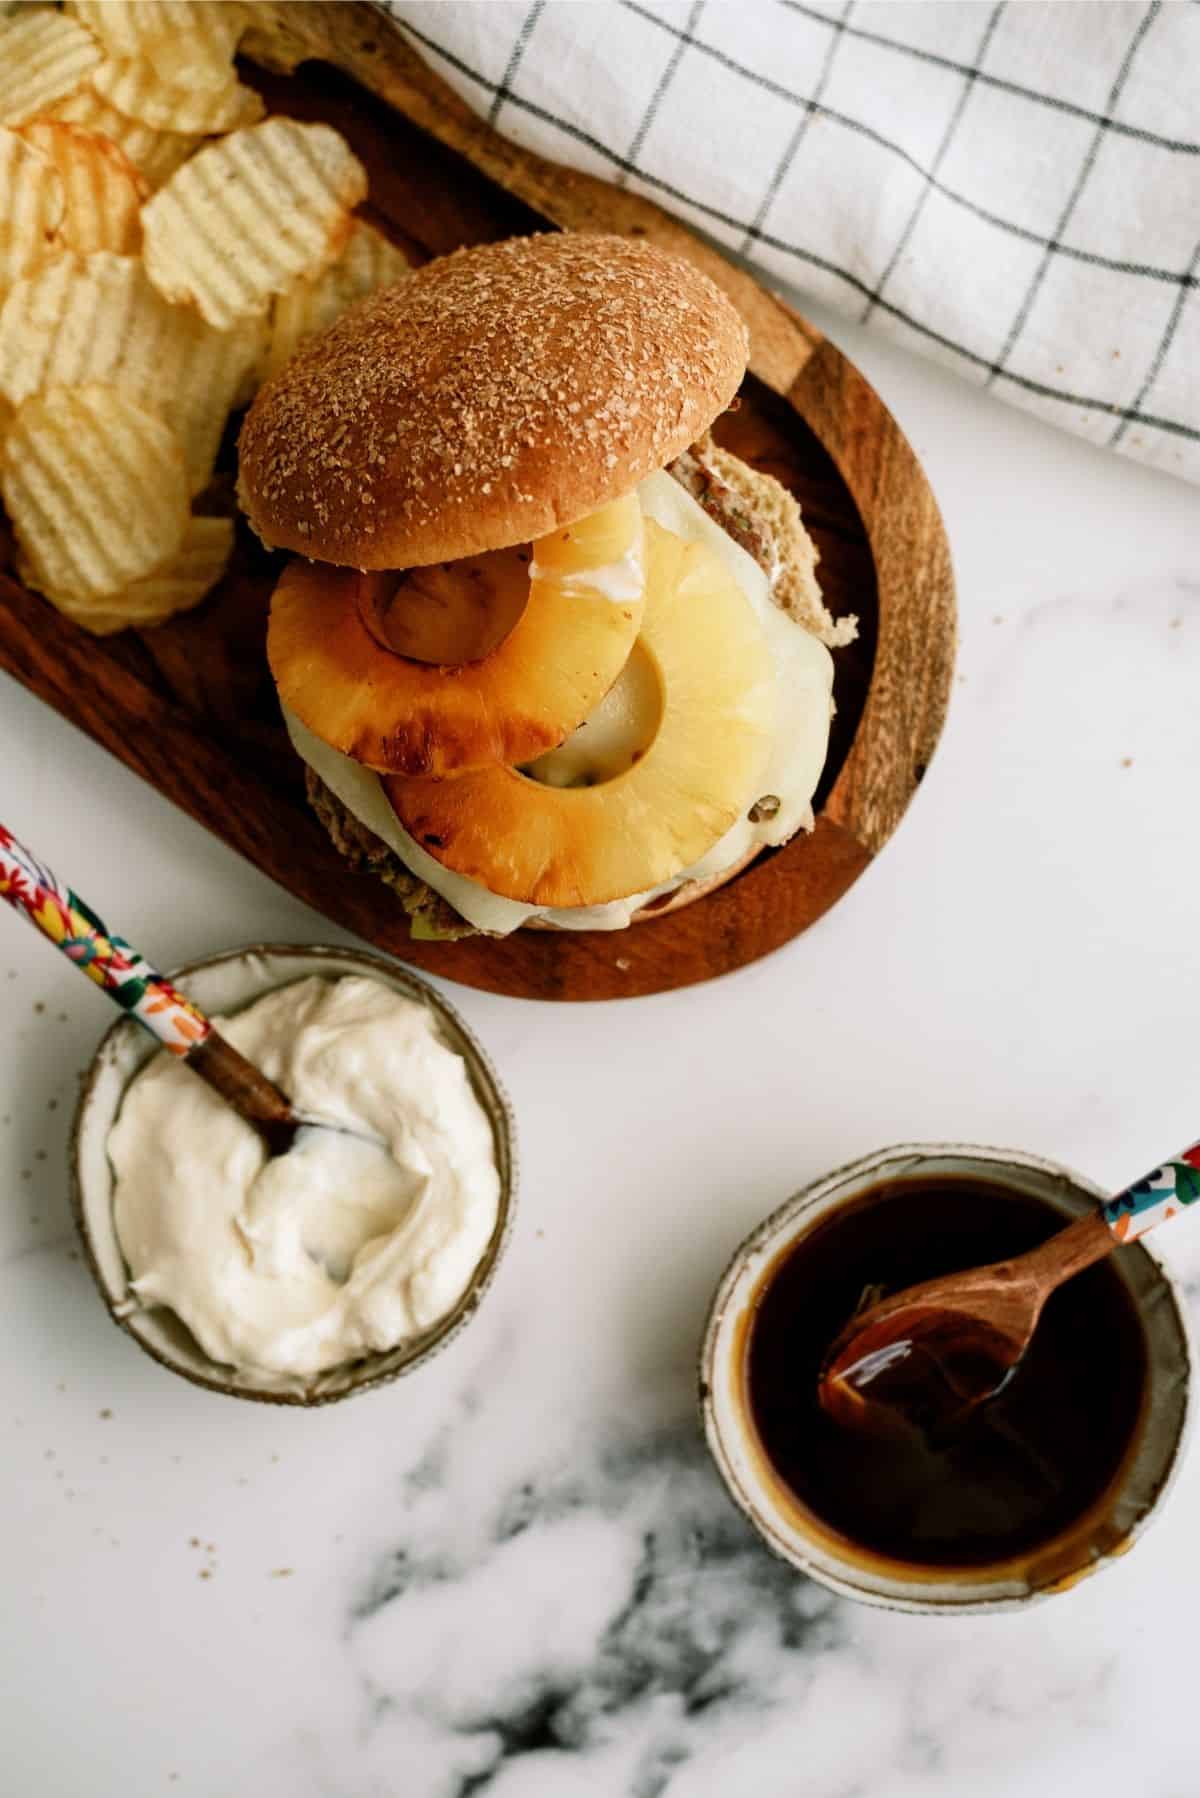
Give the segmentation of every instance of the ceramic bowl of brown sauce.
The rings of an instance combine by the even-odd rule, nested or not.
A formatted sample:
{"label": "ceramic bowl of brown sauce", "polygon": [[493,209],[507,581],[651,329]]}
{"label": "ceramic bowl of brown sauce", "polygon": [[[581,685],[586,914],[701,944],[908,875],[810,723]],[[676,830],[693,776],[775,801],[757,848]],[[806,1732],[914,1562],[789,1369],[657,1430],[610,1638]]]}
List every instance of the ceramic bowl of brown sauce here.
{"label": "ceramic bowl of brown sauce", "polygon": [[755,1230],[737,1252],[717,1289],[702,1349],[699,1394],[708,1446],[733,1498],[772,1551],[846,1597],[906,1611],[959,1613],[1013,1608],[1064,1590],[1127,1551],[1159,1510],[1177,1468],[1188,1420],[1191,1358],[1183,1304],[1159,1258],[1144,1241],[1126,1246],[1060,1288],[1048,1301],[1031,1347],[1001,1393],[936,1440],[905,1432],[892,1441],[850,1432],[821,1409],[818,1378],[830,1344],[858,1307],[887,1291],[1022,1253],[1108,1196],[1081,1176],[1034,1156],[969,1145],[905,1145],[877,1153],[829,1175],[792,1198]]}

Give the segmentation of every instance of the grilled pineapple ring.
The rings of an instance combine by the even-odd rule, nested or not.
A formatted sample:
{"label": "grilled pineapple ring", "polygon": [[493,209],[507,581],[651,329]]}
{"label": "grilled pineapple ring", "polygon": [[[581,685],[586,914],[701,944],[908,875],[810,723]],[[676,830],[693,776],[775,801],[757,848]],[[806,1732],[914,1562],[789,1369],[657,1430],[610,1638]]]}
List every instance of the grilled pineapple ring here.
{"label": "grilled pineapple ring", "polygon": [[[411,595],[403,576],[291,562],[272,597],[267,654],[282,701],[320,739],[375,771],[441,776],[502,761],[526,762],[564,741],[616,680],[637,636],[643,611],[642,520],[637,495],[629,495],[534,544],[532,563],[527,550],[501,550],[433,570],[413,570]],[[460,660],[442,663],[451,636],[460,646]]]}
{"label": "grilled pineapple ring", "polygon": [[695,863],[723,836],[754,797],[772,746],[775,696],[773,668],[761,627],[733,577],[706,545],[684,541],[646,519],[646,607],[638,646],[657,672],[662,705],[658,730],[641,757],[617,777],[589,787],[557,788],[543,785],[511,767],[495,765],[444,780],[387,778],[382,787],[405,830],[440,864],[504,897],[544,908],[595,906],[651,889]]}

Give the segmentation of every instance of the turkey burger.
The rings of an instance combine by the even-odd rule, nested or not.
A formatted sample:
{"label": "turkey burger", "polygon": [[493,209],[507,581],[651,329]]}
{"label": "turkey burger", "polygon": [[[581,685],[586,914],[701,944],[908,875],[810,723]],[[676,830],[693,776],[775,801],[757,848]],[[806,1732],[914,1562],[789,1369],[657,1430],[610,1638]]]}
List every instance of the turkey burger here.
{"label": "turkey burger", "polygon": [[745,370],[748,338],[738,313],[706,275],[643,242],[608,236],[550,234],[458,251],[353,308],[257,394],[240,436],[240,501],[264,543],[296,552],[273,596],[267,651],[293,744],[306,765],[309,798],[340,853],[384,879],[418,935],[506,934],[524,925],[610,930],[698,896],[812,821],[811,799],[825,759],[832,706],[832,647],[854,635],[854,620],[831,620],[815,583],[815,552],[786,490],[714,445],[707,429],[733,399]]}

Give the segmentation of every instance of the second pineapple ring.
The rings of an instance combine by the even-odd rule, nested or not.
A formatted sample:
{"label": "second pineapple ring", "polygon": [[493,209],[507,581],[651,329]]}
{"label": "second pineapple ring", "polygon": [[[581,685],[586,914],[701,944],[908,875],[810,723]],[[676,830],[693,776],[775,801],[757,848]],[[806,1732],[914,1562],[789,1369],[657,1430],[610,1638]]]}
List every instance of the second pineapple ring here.
{"label": "second pineapple ring", "polygon": [[643,618],[642,509],[631,494],[531,545],[493,551],[455,563],[389,575],[293,560],[272,597],[267,653],[282,702],[323,742],[377,771],[438,777],[499,762],[524,763],[559,745],[612,686],[628,657]]}
{"label": "second pineapple ring", "polygon": [[386,778],[384,792],[405,829],[438,863],[504,897],[540,907],[590,907],[653,888],[701,859],[728,831],[751,800],[772,748],[775,711],[774,668],[760,630],[746,631],[746,598],[721,562],[703,543],[688,543],[646,518],[646,610],[638,645],[659,683],[661,712],[654,737],[629,768],[597,785],[548,787],[501,763],[443,780]]}

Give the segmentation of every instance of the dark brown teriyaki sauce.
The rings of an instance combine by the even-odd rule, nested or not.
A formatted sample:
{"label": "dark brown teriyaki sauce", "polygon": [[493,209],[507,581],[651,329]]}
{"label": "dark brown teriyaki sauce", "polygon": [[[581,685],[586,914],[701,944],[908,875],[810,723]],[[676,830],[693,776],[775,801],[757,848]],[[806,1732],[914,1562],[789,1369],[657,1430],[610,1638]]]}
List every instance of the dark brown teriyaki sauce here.
{"label": "dark brown teriyaki sauce", "polygon": [[936,1443],[904,1432],[894,1441],[863,1436],[837,1425],[818,1404],[818,1380],[828,1349],[870,1288],[895,1292],[918,1282],[1011,1257],[1039,1244],[1067,1221],[1054,1207],[1009,1187],[966,1177],[889,1182],[827,1217],[769,1270],[757,1301],[747,1345],[747,1398],[764,1452],[788,1489],[819,1520],[857,1546],[912,1565],[980,1566],[1036,1550],[1079,1519],[1108,1489],[1136,1435],[1146,1386],[1146,1340],[1131,1294],[1110,1262],[1097,1263],[1050,1296],[1029,1350],[1001,1392]]}

